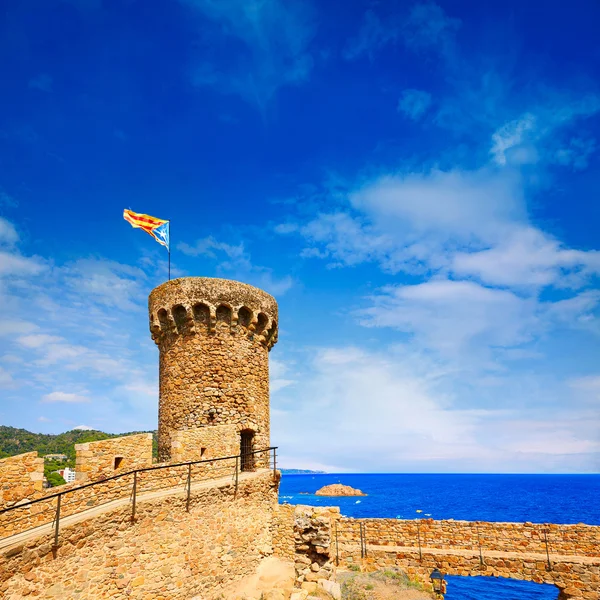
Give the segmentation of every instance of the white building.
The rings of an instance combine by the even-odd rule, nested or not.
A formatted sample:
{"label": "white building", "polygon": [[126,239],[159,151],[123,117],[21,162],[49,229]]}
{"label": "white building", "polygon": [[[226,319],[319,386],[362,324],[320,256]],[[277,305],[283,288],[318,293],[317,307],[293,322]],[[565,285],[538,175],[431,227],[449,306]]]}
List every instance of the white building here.
{"label": "white building", "polygon": [[66,483],[70,483],[74,481],[75,481],[75,470],[74,470],[67,467],[64,469],[62,469],[58,471],[61,476],[65,479]]}

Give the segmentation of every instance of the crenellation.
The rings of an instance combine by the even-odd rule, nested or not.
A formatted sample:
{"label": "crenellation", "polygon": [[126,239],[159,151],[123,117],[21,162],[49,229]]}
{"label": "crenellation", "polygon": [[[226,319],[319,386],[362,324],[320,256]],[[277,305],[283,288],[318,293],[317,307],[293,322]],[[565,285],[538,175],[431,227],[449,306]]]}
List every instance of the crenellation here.
{"label": "crenellation", "polygon": [[152,462],[152,433],[144,433],[75,445],[76,455],[76,481],[81,482],[99,480],[120,473],[150,466]]}
{"label": "crenellation", "polygon": [[44,459],[39,457],[36,451],[0,459],[0,508],[11,506],[26,499],[30,500],[40,496],[43,488]]}

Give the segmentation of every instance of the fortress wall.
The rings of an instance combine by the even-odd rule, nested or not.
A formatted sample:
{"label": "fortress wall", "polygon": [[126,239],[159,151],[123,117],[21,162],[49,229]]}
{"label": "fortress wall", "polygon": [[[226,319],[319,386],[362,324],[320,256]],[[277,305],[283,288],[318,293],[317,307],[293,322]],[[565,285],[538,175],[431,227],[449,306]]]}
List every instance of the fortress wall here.
{"label": "fortress wall", "polygon": [[152,433],[144,433],[75,445],[76,455],[76,479],[81,482],[97,480],[112,476],[121,472],[152,466]]}
{"label": "fortress wall", "polygon": [[273,551],[274,555],[285,560],[294,560],[296,552],[294,528],[294,517],[296,506],[288,504],[276,506],[271,525],[271,532],[273,543]]}
{"label": "fortress wall", "polygon": [[359,523],[363,523],[367,544],[379,545],[417,547],[420,534],[421,546],[430,548],[479,549],[478,539],[480,539],[483,552],[487,550],[514,552],[546,553],[544,532],[546,528],[549,552],[555,554],[586,556],[600,556],[600,527],[581,524],[572,525],[495,522],[477,522],[423,519],[418,520],[382,519],[360,519],[342,518],[338,525],[340,540],[356,541],[360,538]]}
{"label": "fortress wall", "polygon": [[[60,492],[73,491],[62,496],[61,505],[61,518],[66,517],[117,499],[130,498],[133,489],[134,475],[128,474],[113,480],[107,481],[90,487],[80,488],[82,482],[76,482],[46,490],[45,496],[53,496]],[[56,513],[57,499],[53,497],[28,506],[0,514],[0,539],[52,522]],[[188,477],[188,466],[181,466],[147,471],[137,474],[137,495],[152,491],[179,487],[183,492],[186,488]],[[217,462],[218,467],[212,468],[205,465],[192,465],[191,470],[192,483],[219,477],[228,477],[230,482],[234,480],[235,472],[235,459]]]}
{"label": "fortress wall", "polygon": [[53,559],[51,535],[40,538],[0,556],[0,595],[7,600],[16,600],[35,596],[41,598],[77,598],[82,600],[151,598],[155,600],[190,599],[196,595],[203,600],[218,598],[222,588],[237,579],[253,573],[260,560],[271,552],[272,544],[270,524],[277,501],[277,482],[269,472],[240,481],[237,496],[232,485],[193,491],[189,513],[185,511],[185,495],[138,503],[136,523],[131,524],[129,506],[65,528],[61,532],[58,554]]}
{"label": "fortress wall", "polygon": [[43,480],[44,458],[38,458],[38,451],[0,459],[0,508],[10,506],[25,498],[31,498],[40,494],[43,488]]}

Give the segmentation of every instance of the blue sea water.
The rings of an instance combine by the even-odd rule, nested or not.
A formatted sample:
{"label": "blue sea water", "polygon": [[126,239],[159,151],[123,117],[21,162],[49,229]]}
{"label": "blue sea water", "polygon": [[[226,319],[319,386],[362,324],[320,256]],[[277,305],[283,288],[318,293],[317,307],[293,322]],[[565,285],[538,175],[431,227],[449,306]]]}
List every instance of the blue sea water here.
{"label": "blue sea water", "polygon": [[[583,523],[600,526],[600,475],[497,475],[475,474],[312,474],[308,475],[283,475],[280,488],[280,503],[340,506],[342,514],[353,517],[390,518],[418,518],[499,521],[546,523]],[[553,586],[507,579],[483,577],[447,577],[448,585],[446,600],[533,600],[556,600],[559,591]],[[313,492],[330,483],[340,483],[361,489],[368,496],[331,498],[315,496]]]}

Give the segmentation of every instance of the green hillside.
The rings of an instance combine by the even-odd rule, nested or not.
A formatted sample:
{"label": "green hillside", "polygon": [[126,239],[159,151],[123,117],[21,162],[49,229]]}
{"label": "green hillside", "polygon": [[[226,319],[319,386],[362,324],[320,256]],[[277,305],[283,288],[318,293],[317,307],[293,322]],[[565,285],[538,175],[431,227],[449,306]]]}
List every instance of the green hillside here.
{"label": "green hillside", "polygon": [[[26,430],[5,426],[0,426],[0,458],[37,450],[40,456],[58,453],[67,455],[70,463],[75,461],[75,444],[83,443],[145,432],[133,432],[118,434],[110,434],[95,430],[73,430],[58,434],[45,434],[33,433]],[[156,447],[156,432],[152,432],[154,436],[153,446]]]}

